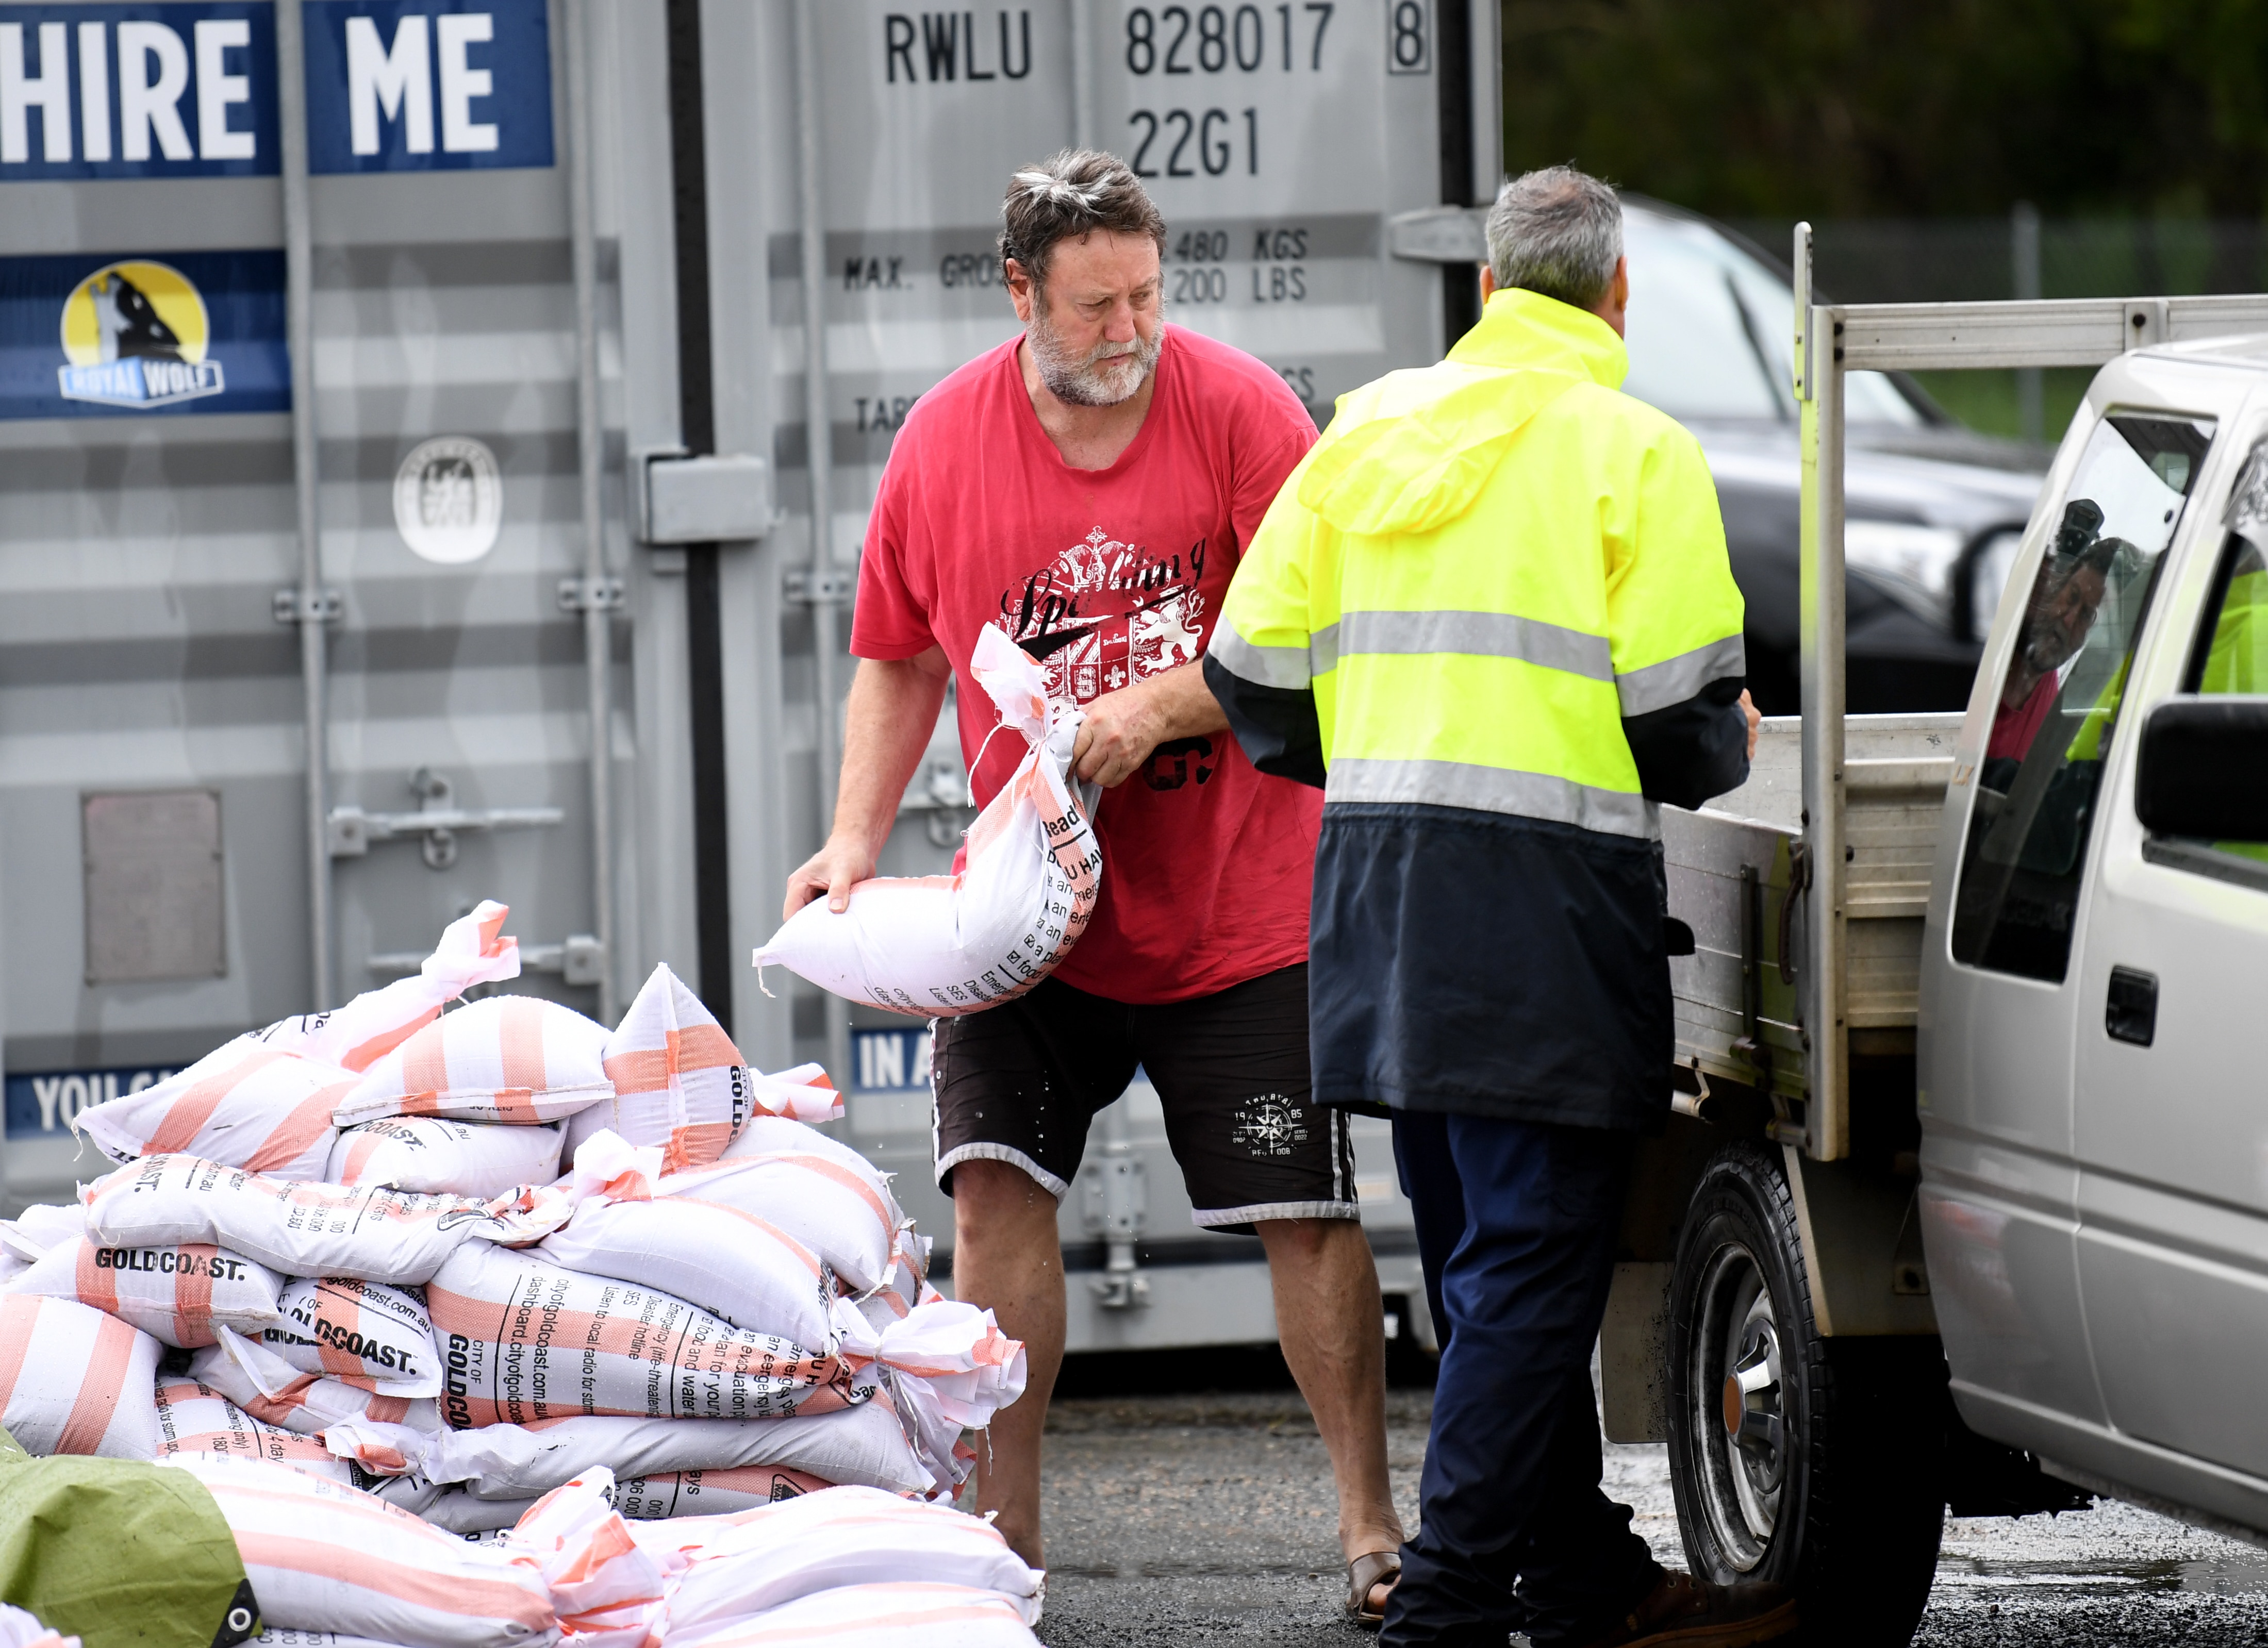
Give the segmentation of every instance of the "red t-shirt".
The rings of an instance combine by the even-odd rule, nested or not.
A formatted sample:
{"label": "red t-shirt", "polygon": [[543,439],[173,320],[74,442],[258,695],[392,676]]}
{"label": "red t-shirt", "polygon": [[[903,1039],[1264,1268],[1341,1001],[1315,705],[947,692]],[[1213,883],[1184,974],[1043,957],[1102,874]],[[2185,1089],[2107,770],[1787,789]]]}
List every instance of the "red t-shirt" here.
{"label": "red t-shirt", "polygon": [[2051,672],[2039,680],[2022,703],[2014,708],[1998,705],[1986,754],[1987,760],[2007,757],[2021,761],[2028,754],[2034,739],[2055,702],[2061,685],[2058,673]]}
{"label": "red t-shirt", "polygon": [[[850,650],[861,658],[903,659],[940,644],[954,669],[964,760],[974,762],[998,713],[967,671],[980,629],[995,624],[1043,664],[1052,696],[1081,702],[1197,659],[1204,651],[1240,555],[1282,483],[1316,438],[1309,416],[1273,370],[1234,349],[1168,325],[1147,416],[1131,445],[1108,469],[1071,468],[1043,431],[1027,394],[1012,339],[961,368],[920,398],[899,430],[870,517]],[[1057,975],[1077,987],[1124,1003],[1159,1003],[1204,996],[1305,959],[1320,791],[1256,772],[1229,732],[1162,745],[1145,769],[1104,795],[1096,820],[1104,865],[1098,909]],[[1000,736],[973,771],[977,800],[989,801],[1024,757],[1022,739]]]}

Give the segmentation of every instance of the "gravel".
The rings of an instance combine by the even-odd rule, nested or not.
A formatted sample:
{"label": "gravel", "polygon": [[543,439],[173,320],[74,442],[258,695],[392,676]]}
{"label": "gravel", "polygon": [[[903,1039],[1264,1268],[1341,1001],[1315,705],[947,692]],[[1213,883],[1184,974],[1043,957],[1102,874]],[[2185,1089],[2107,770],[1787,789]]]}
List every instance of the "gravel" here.
{"label": "gravel", "polygon": [[[1127,1648],[1202,1644],[1236,1648],[1369,1642],[1340,1615],[1344,1575],[1337,1553],[1328,1460],[1309,1415],[1294,1390],[1209,1394],[1102,1396],[1058,1401],[1050,1416],[1045,1495],[1050,1593],[1040,1637],[1055,1648]],[[1916,1643],[1925,1648],[2139,1648],[2144,1644],[2251,1644],[2268,1642],[2268,1553],[2124,1505],[2105,1503],[2093,1511],[2013,1519],[1948,1520],[1936,1588]],[[1607,1491],[1636,1509],[1635,1527],[1666,1563],[1683,1566],[1662,1447],[1608,1446]],[[1413,1522],[1431,1396],[1420,1389],[1389,1394],[1389,1466],[1403,1516]]]}

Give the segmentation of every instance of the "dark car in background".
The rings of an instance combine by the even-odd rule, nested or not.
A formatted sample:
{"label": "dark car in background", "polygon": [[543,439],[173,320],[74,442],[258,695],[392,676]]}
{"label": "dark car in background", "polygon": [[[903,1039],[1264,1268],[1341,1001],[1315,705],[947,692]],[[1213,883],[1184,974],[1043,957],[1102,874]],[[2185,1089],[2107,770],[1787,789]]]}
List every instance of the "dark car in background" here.
{"label": "dark car in background", "polygon": [[[1764,714],[1797,714],[1800,457],[1792,380],[1793,295],[1787,275],[1747,241],[1704,218],[1653,202],[1626,196],[1625,231],[1632,286],[1626,328],[1631,365],[1624,390],[1679,419],[1700,438],[1717,482],[1734,575],[1747,600],[1747,644],[1750,688]],[[2044,473],[2046,452],[1964,429],[1904,377],[1854,372],[1847,379],[1846,567],[1848,707],[1853,713],[1959,710],[1966,705],[1982,643]]]}

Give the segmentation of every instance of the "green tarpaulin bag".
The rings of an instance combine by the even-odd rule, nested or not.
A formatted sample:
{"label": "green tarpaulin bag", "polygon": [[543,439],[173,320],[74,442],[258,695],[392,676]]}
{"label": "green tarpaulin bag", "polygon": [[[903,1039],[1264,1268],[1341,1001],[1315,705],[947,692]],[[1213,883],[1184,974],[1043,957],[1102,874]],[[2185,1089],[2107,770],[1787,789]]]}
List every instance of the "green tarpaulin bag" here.
{"label": "green tarpaulin bag", "polygon": [[258,1606],[228,1527],[204,1485],[189,1473],[144,1463],[80,1456],[33,1459],[0,1429],[0,1600],[29,1611],[52,1630],[80,1637],[84,1648],[233,1648],[259,1630]]}

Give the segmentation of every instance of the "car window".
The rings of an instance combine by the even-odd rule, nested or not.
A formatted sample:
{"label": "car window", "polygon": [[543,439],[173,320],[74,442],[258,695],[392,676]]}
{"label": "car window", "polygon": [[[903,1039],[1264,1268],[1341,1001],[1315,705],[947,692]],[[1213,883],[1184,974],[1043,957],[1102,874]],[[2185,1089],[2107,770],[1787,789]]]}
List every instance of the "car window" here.
{"label": "car window", "polygon": [[[1708,225],[1632,210],[1624,214],[1631,294],[1626,324],[1631,367],[1624,391],[1680,420],[1742,419],[1793,421],[1793,293],[1786,280]],[[1850,422],[1918,426],[1922,416],[1883,374],[1854,371],[1845,379],[1845,416]]]}
{"label": "car window", "polygon": [[[1632,237],[1629,253],[1631,291],[1625,332],[1631,365],[1624,391],[1676,418],[1784,420],[1791,415],[1748,333],[1749,320],[1723,264],[1682,236]],[[1790,312],[1784,310],[1779,324],[1786,330]]]}
{"label": "car window", "polygon": [[2111,746],[2127,672],[2160,567],[2213,434],[2211,422],[2113,412],[2093,431],[2058,512],[2053,540],[2029,590],[2021,629],[1994,706],[1954,910],[1952,947],[1957,961],[2051,981],[2061,981],[2068,960],[2072,924],[2102,766]]}

